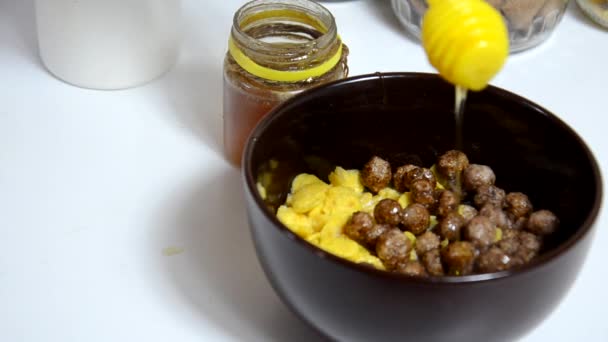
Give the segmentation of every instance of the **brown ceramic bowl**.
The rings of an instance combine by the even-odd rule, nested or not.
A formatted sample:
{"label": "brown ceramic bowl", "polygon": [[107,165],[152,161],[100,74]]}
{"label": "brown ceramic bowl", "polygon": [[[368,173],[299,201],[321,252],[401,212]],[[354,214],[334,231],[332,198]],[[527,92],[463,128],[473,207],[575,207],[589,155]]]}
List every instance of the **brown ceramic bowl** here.
{"label": "brown ceramic bowl", "polygon": [[536,261],[520,269],[491,274],[421,279],[374,270],[330,255],[294,235],[275,218],[272,204],[265,203],[256,191],[256,180],[261,169],[272,158],[279,161],[270,192],[280,200],[288,193],[291,177],[300,172],[313,172],[323,179],[336,164],[348,168],[360,168],[371,155],[378,155],[387,159],[395,166],[408,161],[431,165],[439,154],[454,147],[453,88],[434,75],[413,73],[391,73],[354,77],[316,88],[293,98],[274,110],[258,125],[248,142],[243,158],[243,177],[251,231],[259,259],[273,287],[287,305],[303,319],[330,339],[342,341],[511,341],[526,334],[550,314],[569,290],[580,270],[590,245],[602,195],[600,174],[596,161],[582,139],[570,128],[547,110],[521,97],[494,87],[470,95],[466,106],[464,138],[464,150],[472,162],[490,165],[496,172],[498,185],[508,190],[526,192],[536,207],[553,210],[561,219],[561,228],[548,242],[545,249]]}

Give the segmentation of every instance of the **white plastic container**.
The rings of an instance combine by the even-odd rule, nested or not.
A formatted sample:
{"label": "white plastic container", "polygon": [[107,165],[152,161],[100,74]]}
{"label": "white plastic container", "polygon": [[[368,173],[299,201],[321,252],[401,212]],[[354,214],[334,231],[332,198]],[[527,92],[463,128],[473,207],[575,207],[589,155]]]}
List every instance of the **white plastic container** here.
{"label": "white plastic container", "polygon": [[178,54],[180,38],[180,0],[36,0],[36,13],[40,54],[43,62],[51,73],[67,82],[81,87],[97,89],[117,89],[133,87],[146,83],[156,78],[168,70],[175,64]]}

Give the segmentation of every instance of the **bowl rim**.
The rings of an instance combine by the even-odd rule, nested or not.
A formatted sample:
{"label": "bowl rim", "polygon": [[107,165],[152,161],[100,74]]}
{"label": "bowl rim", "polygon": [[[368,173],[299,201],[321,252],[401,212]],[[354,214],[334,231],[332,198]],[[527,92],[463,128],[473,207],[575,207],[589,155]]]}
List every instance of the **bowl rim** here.
{"label": "bowl rim", "polygon": [[256,206],[262,211],[264,216],[272,223],[273,227],[267,229],[277,229],[291,241],[304,248],[319,258],[367,275],[380,278],[389,278],[399,282],[440,285],[453,285],[492,281],[525,274],[554,262],[558,257],[562,256],[591,232],[602,205],[603,191],[601,172],[596,159],[587,144],[574,129],[550,111],[535,103],[521,96],[499,87],[490,85],[483,90],[497,96],[505,98],[510,101],[519,102],[546,117],[569,133],[580,144],[585,155],[591,164],[593,176],[596,186],[595,196],[592,207],[579,229],[568,239],[557,247],[541,255],[531,262],[519,268],[492,273],[476,274],[464,276],[443,276],[415,277],[394,272],[390,272],[359,264],[337,256],[323,250],[295,234],[279,221],[270,211],[265,209],[266,205],[258,192],[251,162],[253,152],[256,147],[259,136],[277,119],[289,113],[289,109],[307,102],[317,94],[327,89],[338,88],[346,84],[365,82],[376,80],[382,81],[387,78],[443,80],[438,74],[421,72],[378,72],[348,77],[340,80],[329,82],[305,91],[291,98],[280,104],[268,113],[256,126],[249,136],[242,157],[242,164],[241,176],[247,190],[251,195]]}

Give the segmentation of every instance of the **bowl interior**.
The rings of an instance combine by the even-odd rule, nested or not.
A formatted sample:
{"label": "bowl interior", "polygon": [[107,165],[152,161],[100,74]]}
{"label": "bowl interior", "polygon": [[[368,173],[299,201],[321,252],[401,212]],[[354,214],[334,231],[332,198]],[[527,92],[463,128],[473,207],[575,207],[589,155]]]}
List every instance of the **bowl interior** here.
{"label": "bowl interior", "polygon": [[[327,181],[327,175],[337,166],[360,169],[373,154],[389,160],[393,168],[408,163],[430,167],[443,152],[455,148],[454,88],[435,75],[415,73],[392,73],[359,76],[320,87],[296,97],[277,108],[257,126],[248,144],[244,157],[245,175],[251,190],[255,192],[255,183],[261,173],[270,171],[268,162],[272,159],[279,161],[279,167],[273,170],[272,185],[267,189],[269,194],[265,204],[258,198],[259,205],[267,205],[269,216],[285,199],[294,175],[304,172],[313,173]],[[469,93],[464,114],[463,149],[472,163],[489,165],[496,172],[498,186],[508,191],[521,191],[529,196],[536,209],[548,209],[554,211],[561,220],[561,229],[546,241],[544,251],[556,252],[557,246],[567,246],[587,231],[597,213],[601,196],[601,181],[596,162],[580,137],[561,121],[544,109],[518,96],[497,88],[490,87],[480,93]],[[277,227],[268,229],[285,229],[276,219]]]}

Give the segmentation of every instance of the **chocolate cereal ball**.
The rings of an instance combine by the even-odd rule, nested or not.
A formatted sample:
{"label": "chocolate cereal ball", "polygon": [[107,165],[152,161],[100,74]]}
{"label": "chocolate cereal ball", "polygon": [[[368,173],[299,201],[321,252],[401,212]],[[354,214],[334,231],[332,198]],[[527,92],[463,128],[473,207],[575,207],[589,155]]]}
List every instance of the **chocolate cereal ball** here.
{"label": "chocolate cereal ball", "polygon": [[412,242],[400,230],[395,228],[384,233],[378,240],[376,246],[376,254],[383,262],[387,269],[394,270],[399,263],[403,263],[409,261],[410,253],[412,249]]}
{"label": "chocolate cereal ball", "polygon": [[413,182],[410,187],[411,191],[411,198],[413,202],[421,204],[428,208],[432,208],[435,204],[436,199],[434,191],[435,189],[432,185],[430,181],[421,179]]}
{"label": "chocolate cereal ball", "polygon": [[465,222],[465,225],[469,223],[471,219],[478,215],[478,213],[477,209],[472,206],[468,205],[459,205],[457,211],[463,218]]}
{"label": "chocolate cereal ball", "polygon": [[441,260],[441,255],[439,249],[434,249],[422,255],[422,262],[426,269],[429,274],[435,276],[444,276],[444,269]]}
{"label": "chocolate cereal ball", "polygon": [[491,222],[497,227],[502,229],[511,228],[511,222],[509,218],[506,213],[500,208],[496,207],[489,203],[487,203],[480,209],[479,214],[480,216],[484,216],[490,219]]}
{"label": "chocolate cereal ball", "polygon": [[344,234],[350,238],[358,242],[362,242],[365,241],[364,234],[365,236],[365,231],[370,230],[374,226],[374,222],[372,217],[368,213],[362,212],[355,212],[344,227]]}
{"label": "chocolate cereal ball", "polygon": [[400,192],[405,192],[409,190],[409,183],[406,177],[409,171],[419,167],[411,164],[407,164],[399,167],[396,169],[393,175],[393,184],[396,190]]}
{"label": "chocolate cereal ball", "polygon": [[531,232],[538,235],[547,235],[553,233],[557,228],[559,224],[559,221],[555,214],[548,210],[538,210],[540,211],[533,212],[528,219],[526,229]]}
{"label": "chocolate cereal ball", "polygon": [[374,156],[366,163],[361,172],[361,180],[364,186],[374,193],[376,193],[384,188],[388,186],[392,178],[391,168],[388,162],[376,156]]}
{"label": "chocolate cereal ball", "polygon": [[506,253],[498,247],[493,246],[486,251],[481,253],[478,258],[476,262],[477,269],[481,272],[495,272],[502,271],[506,270],[510,268],[514,265],[513,259]]}
{"label": "chocolate cereal ball", "polygon": [[487,204],[493,205],[498,208],[504,207],[506,194],[505,191],[495,186],[495,185],[486,184],[477,188],[477,192],[474,197],[474,202],[477,207],[481,207]]}
{"label": "chocolate cereal ball", "polygon": [[399,224],[401,220],[402,215],[401,214],[402,209],[400,204],[396,200],[390,199],[384,199],[377,203],[374,209],[374,217],[376,221],[381,224],[387,224],[395,226]]}
{"label": "chocolate cereal ball", "polygon": [[458,195],[452,191],[448,190],[442,190],[438,197],[438,201],[437,214],[442,217],[447,215],[452,212],[456,211],[460,203],[460,199]]}
{"label": "chocolate cereal ball", "polygon": [[512,192],[507,195],[505,199],[506,203],[506,212],[514,218],[519,218],[527,215],[532,212],[533,208],[532,204],[527,195],[520,192]]}
{"label": "chocolate cereal ball", "polygon": [[430,231],[427,231],[421,235],[417,237],[415,244],[416,253],[420,256],[432,250],[440,247],[440,239],[437,235]]}
{"label": "chocolate cereal ball", "polygon": [[418,261],[409,261],[407,262],[398,264],[395,270],[396,272],[412,276],[421,277],[425,277],[429,275],[426,271],[425,267]]}
{"label": "chocolate cereal ball", "polygon": [[408,171],[404,180],[406,183],[407,188],[416,181],[421,180],[425,180],[429,181],[433,190],[436,186],[436,181],[435,177],[433,173],[430,169],[419,167],[412,169]]}
{"label": "chocolate cereal ball", "polygon": [[476,246],[481,249],[483,249],[491,245],[494,241],[496,237],[496,230],[494,224],[490,220],[490,219],[484,216],[477,216],[470,221],[467,225],[464,230],[464,235],[465,239],[471,242]]}
{"label": "chocolate cereal ball", "polygon": [[438,172],[442,175],[448,179],[455,179],[464,170],[469,166],[469,162],[467,156],[463,152],[456,150],[451,150],[442,155],[438,158],[437,167]]}
{"label": "chocolate cereal ball", "polygon": [[451,243],[442,251],[441,256],[444,263],[447,266],[449,275],[464,275],[471,274],[473,270],[476,251],[474,246],[472,243],[465,241],[457,241]]}
{"label": "chocolate cereal ball", "polygon": [[428,210],[423,205],[416,203],[412,203],[406,208],[402,212],[402,218],[401,222],[405,229],[411,232],[416,235],[422,234],[428,227],[430,223],[430,215]]}
{"label": "chocolate cereal ball", "polygon": [[394,228],[393,226],[386,224],[382,224],[374,223],[371,215],[364,212],[355,212],[344,228],[344,234],[350,238],[368,247],[375,247],[377,241],[380,236],[386,232]]}
{"label": "chocolate cereal ball", "polygon": [[439,222],[439,233],[442,239],[447,239],[450,241],[457,241],[461,239],[461,232],[462,228],[465,224],[465,220],[462,216],[455,212],[451,212],[446,216]]}
{"label": "chocolate cereal ball", "polygon": [[471,164],[464,170],[463,177],[463,185],[466,190],[476,190],[482,186],[487,185],[493,185],[496,179],[495,175],[492,169],[485,165]]}

